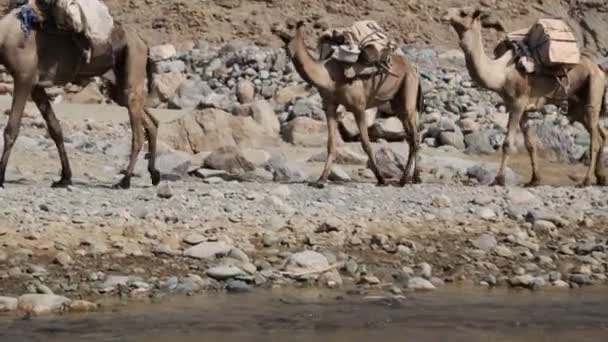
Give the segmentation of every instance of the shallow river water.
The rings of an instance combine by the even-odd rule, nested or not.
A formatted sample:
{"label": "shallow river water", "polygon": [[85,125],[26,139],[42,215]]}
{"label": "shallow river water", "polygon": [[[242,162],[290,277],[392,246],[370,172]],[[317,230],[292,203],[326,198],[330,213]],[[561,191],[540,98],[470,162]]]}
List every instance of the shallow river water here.
{"label": "shallow river water", "polygon": [[262,291],[241,295],[210,295],[166,300],[157,304],[134,304],[91,314],[38,317],[25,320],[6,317],[0,319],[0,341],[173,341],[374,341],[490,341],[608,341],[608,288],[536,292],[499,290],[448,288],[431,293],[406,293],[402,300],[372,298],[312,290],[282,291]]}

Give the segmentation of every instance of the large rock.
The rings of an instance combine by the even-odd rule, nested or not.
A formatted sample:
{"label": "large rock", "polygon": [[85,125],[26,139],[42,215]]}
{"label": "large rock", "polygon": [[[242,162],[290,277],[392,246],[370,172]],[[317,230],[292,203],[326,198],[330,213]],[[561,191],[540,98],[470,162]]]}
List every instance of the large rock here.
{"label": "large rock", "polygon": [[[384,144],[374,154],[376,162],[381,174],[386,178],[390,179],[394,179],[401,178],[406,162],[402,156],[394,151],[388,144]],[[370,162],[368,161],[367,167],[370,168]]]}
{"label": "large rock", "polygon": [[153,85],[153,90],[158,94],[159,98],[163,101],[167,101],[173,97],[176,93],[178,88],[187,78],[180,72],[170,72],[168,73],[158,74],[154,76]]}
{"label": "large rock", "polygon": [[370,137],[375,140],[379,139],[383,139],[389,141],[401,141],[405,139],[406,135],[401,120],[394,116],[384,119],[377,119],[370,129]]}
{"label": "large rock", "polygon": [[[348,112],[343,112],[340,116],[338,122],[338,129],[344,141],[358,141],[360,136],[359,129],[353,114]],[[365,111],[366,120],[368,131],[369,133],[369,128],[373,126],[378,112],[377,108],[371,108]]]}
{"label": "large rock", "polygon": [[177,89],[174,96],[171,99],[168,104],[169,108],[176,109],[194,109],[198,107],[205,96],[210,95],[213,91],[205,81],[198,79],[190,79],[192,80],[187,80],[181,83]]}
{"label": "large rock", "polygon": [[184,256],[193,258],[198,259],[214,259],[214,258],[227,255],[233,247],[224,242],[219,241],[217,242],[204,242],[197,245],[189,248],[184,251]]}
{"label": "large rock", "polygon": [[264,169],[272,173],[274,182],[296,182],[305,181],[308,177],[301,167],[294,162],[289,161],[282,153],[274,153],[266,164],[265,163]]}
{"label": "large rock", "polygon": [[171,148],[190,152],[195,154],[204,151],[212,151],[225,146],[242,146],[252,148],[260,147],[277,146],[279,142],[277,135],[256,122],[253,118],[236,116],[221,110],[210,108],[189,113],[173,121],[161,125],[159,129],[159,139],[165,141]]}
{"label": "large rock", "polygon": [[491,143],[490,136],[490,132],[486,131],[480,131],[467,134],[464,138],[464,142],[466,146],[466,152],[472,154],[491,154],[495,151]]}
{"label": "large rock", "polygon": [[25,294],[18,298],[18,309],[28,312],[31,312],[35,314],[41,314],[64,311],[69,305],[71,300],[62,296],[50,294]]}
{"label": "large rock", "polygon": [[298,117],[288,123],[282,130],[282,135],[284,140],[295,145],[307,147],[321,147],[326,145],[327,141],[327,126],[325,123],[306,117]]}
{"label": "large rock", "polygon": [[176,48],[171,44],[165,44],[161,45],[150,47],[149,52],[149,56],[151,60],[155,62],[169,59],[173,57],[177,54]]}
{"label": "large rock", "polygon": [[249,115],[259,124],[265,128],[269,131],[279,134],[280,130],[280,123],[272,105],[268,101],[264,100],[260,100],[246,106]]}
{"label": "large rock", "polygon": [[464,137],[460,129],[455,131],[444,131],[440,132],[438,137],[438,141],[441,146],[452,146],[459,150],[463,150],[465,147]]}
{"label": "large rock", "polygon": [[231,174],[241,174],[255,170],[255,165],[245,158],[238,147],[230,146],[225,146],[213,151],[205,160],[203,165],[206,168],[225,171]]}

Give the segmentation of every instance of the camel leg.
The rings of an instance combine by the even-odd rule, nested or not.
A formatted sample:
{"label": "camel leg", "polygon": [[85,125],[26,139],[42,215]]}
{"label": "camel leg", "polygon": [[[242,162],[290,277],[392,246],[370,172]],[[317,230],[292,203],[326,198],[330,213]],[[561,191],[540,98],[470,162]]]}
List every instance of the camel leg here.
{"label": "camel leg", "polygon": [[506,166],[508,159],[509,155],[513,148],[515,135],[517,130],[520,123],[520,119],[524,111],[525,106],[523,101],[518,102],[510,106],[510,112],[508,121],[507,134],[503,143],[502,148],[502,154],[500,163],[498,171],[494,181],[491,185],[505,186],[506,182],[506,178],[504,174],[504,170]]}
{"label": "camel leg", "polygon": [[419,143],[417,127],[417,111],[416,106],[418,86],[418,80],[415,76],[407,75],[405,81],[404,86],[401,91],[403,97],[401,101],[405,104],[401,116],[401,121],[406,132],[409,148],[408,159],[400,182],[400,186],[403,186],[411,182],[410,174],[413,166],[414,170],[413,175],[413,180],[416,184],[421,182],[420,174],[417,161],[417,156],[419,148]]}
{"label": "camel leg", "polygon": [[601,140],[599,126],[599,111],[592,105],[587,105],[585,108],[583,123],[590,135],[590,148],[589,152],[590,160],[589,166],[585,177],[581,183],[580,186],[584,187],[592,185],[592,179],[593,175],[597,170],[598,157],[600,154],[600,142]]}
{"label": "camel leg", "polygon": [[359,109],[354,112],[355,118],[357,122],[358,128],[360,132],[360,137],[363,150],[365,151],[369,159],[370,165],[373,172],[377,179],[377,185],[384,186],[388,184],[385,178],[381,174],[376,161],[370,141],[365,114],[365,111]]}
{"label": "camel leg", "polygon": [[530,134],[530,129],[527,123],[529,113],[525,112],[520,120],[520,128],[522,132],[524,137],[524,141],[528,154],[529,154],[532,170],[531,180],[525,185],[528,187],[532,187],[537,186],[541,184],[541,178],[539,174],[538,166],[538,162],[535,137]]}
{"label": "camel leg", "polygon": [[337,143],[336,139],[337,135],[337,105],[328,101],[324,101],[324,105],[327,119],[328,134],[327,149],[327,155],[324,167],[321,175],[319,179],[318,178],[318,183],[323,183],[327,182],[333,161],[334,161],[336,154]]}
{"label": "camel leg", "polygon": [[0,159],[0,188],[4,186],[6,169],[14,145],[18,137],[24,109],[28,97],[33,86],[31,80],[18,80],[16,79],[14,83],[15,85],[9,119],[4,130],[4,143],[2,155]]}
{"label": "camel leg", "polygon": [[39,86],[34,86],[31,96],[36,105],[40,111],[46,123],[49,134],[51,138],[54,142],[58,150],[61,164],[61,180],[52,183],[52,187],[66,187],[72,184],[72,174],[67,154],[65,149],[63,135],[61,125],[54,112],[45,89]]}
{"label": "camel leg", "polygon": [[603,186],[608,186],[608,175],[606,175],[603,157],[604,150],[608,141],[608,132],[605,128],[598,124],[598,127],[601,140],[601,143],[599,147],[598,158],[596,165],[595,173],[597,180],[598,185]]}
{"label": "camel leg", "polygon": [[[143,123],[144,121],[142,96],[136,96],[136,94],[131,93],[129,96],[128,112],[132,134],[131,149],[128,165],[120,182],[114,185],[114,188],[119,188],[126,189],[130,188],[130,182],[137,159],[138,156],[143,144]],[[153,156],[149,157],[153,159]]]}
{"label": "camel leg", "polygon": [[148,166],[148,170],[151,176],[152,184],[156,186],[160,183],[161,177],[160,173],[155,166],[157,145],[157,136],[159,123],[157,119],[146,109],[144,109],[144,115],[143,123],[147,138],[149,147]]}

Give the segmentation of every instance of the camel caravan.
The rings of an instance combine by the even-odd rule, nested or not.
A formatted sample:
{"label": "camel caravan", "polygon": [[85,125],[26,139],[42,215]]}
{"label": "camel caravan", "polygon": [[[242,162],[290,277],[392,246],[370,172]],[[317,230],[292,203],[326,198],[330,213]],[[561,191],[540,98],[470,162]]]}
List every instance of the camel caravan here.
{"label": "camel caravan", "polygon": [[[4,185],[7,163],[19,132],[26,100],[31,97],[46,121],[49,134],[57,147],[61,163],[61,178],[52,186],[63,187],[72,184],[72,174],[64,145],[61,126],[53,110],[45,88],[69,83],[82,84],[94,77],[102,77],[110,83],[112,99],[128,109],[132,133],[131,152],[122,180],[114,187],[128,189],[136,161],[146,136],[149,146],[148,169],[153,185],[160,183],[161,175],[155,166],[158,122],[145,107],[152,80],[148,45],[137,33],[114,21],[107,7],[99,0],[13,0],[10,11],[0,20],[0,61],[13,76],[14,92],[7,125],[4,130],[4,145],[0,163],[0,188]],[[484,50],[482,28],[490,28],[504,32],[504,26],[493,16],[473,8],[449,9],[443,20],[456,31],[470,77],[480,86],[496,93],[503,99],[509,113],[508,125],[497,175],[493,184],[504,186],[507,160],[514,147],[516,130],[521,129],[532,168],[531,186],[541,184],[535,141],[526,124],[529,112],[537,110],[546,104],[568,101],[569,117],[582,123],[591,136],[589,168],[581,185],[590,186],[595,175],[598,185],[608,185],[601,154],[607,139],[606,129],[599,122],[600,113],[606,110],[606,69],[588,54],[580,52],[575,37],[562,20],[541,19],[532,27],[507,34],[494,50],[494,56],[488,56]],[[297,23],[294,34],[285,31],[276,32],[284,41],[286,51],[300,77],[320,94],[327,121],[327,155],[322,172],[316,184],[326,183],[337,152],[339,106],[353,114],[359,130],[361,143],[379,185],[390,184],[377,165],[368,132],[365,110],[385,105],[402,122],[409,148],[407,161],[399,185],[421,182],[417,158],[419,149],[418,114],[424,110],[424,98],[417,66],[406,58],[398,46],[374,20],[360,20],[348,27],[327,29],[317,40],[317,59],[305,44],[304,22]]]}

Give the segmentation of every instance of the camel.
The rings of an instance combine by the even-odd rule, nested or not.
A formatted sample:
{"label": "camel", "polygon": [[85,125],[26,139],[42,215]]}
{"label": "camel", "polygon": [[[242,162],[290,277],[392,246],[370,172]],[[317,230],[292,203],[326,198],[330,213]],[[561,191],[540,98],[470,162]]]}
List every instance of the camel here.
{"label": "camel", "polygon": [[[422,111],[423,97],[416,67],[403,56],[398,54],[392,56],[393,67],[390,73],[383,73],[366,76],[358,76],[353,79],[347,79],[344,72],[345,66],[342,62],[331,59],[321,62],[312,57],[305,44],[303,30],[304,22],[298,22],[295,37],[292,38],[286,34],[281,35],[287,51],[299,75],[310,85],[317,89],[322,99],[323,108],[326,114],[328,131],[327,156],[318,184],[326,183],[336,154],[337,116],[337,110],[340,104],[348,111],[354,114],[360,134],[361,144],[369,159],[369,163],[379,185],[388,185],[387,181],[378,168],[370,142],[364,110],[386,103],[390,103],[392,109],[399,117],[405,129],[409,146],[409,155],[400,184],[402,186],[413,181],[420,182],[420,175],[416,159],[419,148],[417,128],[417,119],[418,111]],[[413,168],[413,178],[409,176]]]}
{"label": "camel", "polygon": [[69,33],[57,31],[41,30],[34,27],[27,34],[21,27],[22,23],[18,16],[20,8],[13,8],[0,21],[0,61],[12,75],[14,80],[14,92],[8,121],[4,131],[4,145],[0,163],[0,187],[4,186],[6,169],[12,149],[18,137],[25,105],[30,95],[45,120],[49,134],[58,149],[61,165],[61,179],[52,183],[52,187],[66,187],[72,184],[72,174],[65,148],[61,125],[54,112],[45,88],[54,85],[64,85],[68,83],[81,84],[96,76],[115,78],[110,91],[113,101],[128,109],[132,134],[130,160],[122,178],[113,188],[128,189],[137,157],[143,144],[143,134],[147,136],[149,147],[148,169],[154,186],[160,182],[160,172],[155,168],[158,121],[144,106],[146,95],[146,76],[148,81],[148,89],[151,89],[151,68],[148,45],[136,32],[123,28],[119,23],[115,23],[109,48],[101,53],[94,53],[90,62],[86,64],[78,44]]}
{"label": "camel", "polygon": [[[507,135],[502,146],[502,154],[498,171],[493,185],[505,186],[504,169],[514,144],[514,135],[519,127],[523,133],[526,149],[530,158],[532,170],[531,180],[525,186],[536,186],[542,183],[537,161],[536,144],[527,127],[528,112],[537,110],[548,103],[557,103],[561,86],[556,77],[539,74],[527,75],[517,69],[514,53],[510,48],[494,59],[488,56],[484,49],[482,37],[482,28],[493,28],[504,33],[504,26],[494,17],[477,9],[467,7],[449,9],[443,20],[451,25],[457,33],[460,46],[464,53],[467,68],[471,78],[483,87],[498,94],[503,100],[509,112]],[[589,167],[581,186],[591,186],[594,170],[598,185],[607,185],[607,180],[601,160],[602,146],[606,143],[607,137],[606,130],[599,125],[599,115],[603,108],[606,85],[606,75],[587,53],[583,53],[580,63],[567,70],[568,82],[567,96],[569,107],[569,116],[582,123],[591,136]]]}

